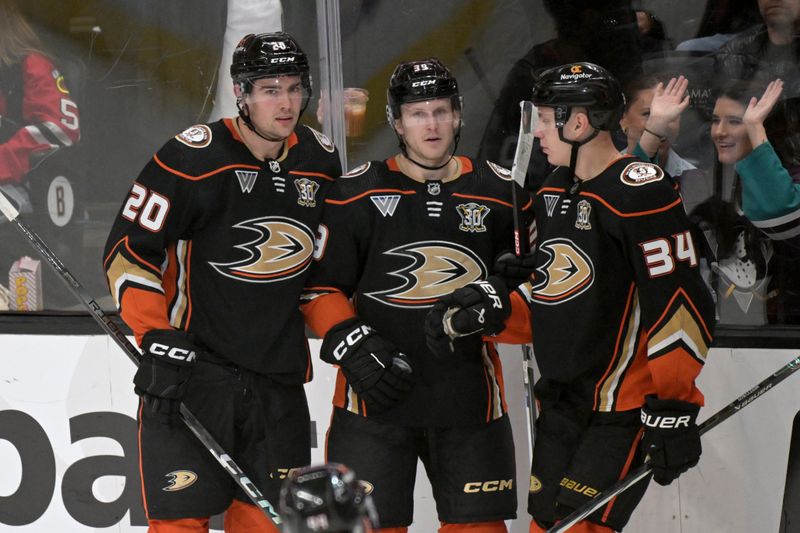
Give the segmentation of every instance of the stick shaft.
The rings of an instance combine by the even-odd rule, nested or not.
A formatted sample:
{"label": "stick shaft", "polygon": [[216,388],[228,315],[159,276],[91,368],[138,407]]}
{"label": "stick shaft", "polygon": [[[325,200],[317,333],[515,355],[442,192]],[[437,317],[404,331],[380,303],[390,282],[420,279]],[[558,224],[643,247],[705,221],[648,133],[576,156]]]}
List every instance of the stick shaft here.
{"label": "stick shaft", "polygon": [[[699,425],[699,432],[701,436],[732,416],[757,399],[800,368],[800,357],[796,357],[771,375],[753,387]],[[649,463],[645,463],[623,479],[610,487],[578,509],[546,532],[549,533],[562,533],[594,512],[609,501],[649,475],[652,468]]]}
{"label": "stick shaft", "polygon": [[[139,352],[120,329],[102,309],[45,243],[25,222],[20,219],[18,211],[7,199],[4,194],[0,193],[0,210],[6,217],[25,237],[61,278],[76,298],[89,310],[92,316],[103,329],[117,344],[130,359],[138,366],[140,358]],[[259,507],[270,520],[279,525],[281,520],[278,514],[269,502],[235,462],[222,448],[185,405],[181,403],[180,410],[181,418],[187,426],[249,497],[254,504]]]}

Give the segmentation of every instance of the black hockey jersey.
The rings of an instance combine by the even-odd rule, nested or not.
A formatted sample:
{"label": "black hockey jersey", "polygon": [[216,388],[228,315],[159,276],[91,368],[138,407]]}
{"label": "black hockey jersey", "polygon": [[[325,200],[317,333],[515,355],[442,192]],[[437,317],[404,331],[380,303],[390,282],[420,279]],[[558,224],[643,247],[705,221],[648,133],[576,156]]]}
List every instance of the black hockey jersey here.
{"label": "black hockey jersey", "polygon": [[[315,304],[329,296],[352,297],[357,315],[409,357],[417,380],[409,399],[380,417],[393,423],[415,426],[448,426],[482,423],[502,416],[506,411],[500,362],[493,343],[484,343],[478,334],[456,340],[456,355],[438,359],[426,348],[423,325],[430,307],[439,298],[468,283],[490,275],[494,258],[503,250],[513,250],[512,183],[509,171],[496,165],[459,156],[460,169],[456,178],[422,183],[403,175],[396,158],[368,163],[339,179],[327,197],[317,258],[304,297],[312,311],[305,311],[313,326],[315,312],[331,317],[332,308]],[[360,402],[339,372],[333,404],[362,414]],[[531,197],[515,184],[524,225],[530,222]]]}
{"label": "black hockey jersey", "polygon": [[703,364],[712,338],[714,311],[710,293],[700,277],[697,252],[680,198],[659,166],[624,156],[592,180],[574,182],[566,168],[555,169],[536,194],[534,209],[537,229],[536,270],[530,296],[534,351],[543,378],[574,385],[585,392],[584,399],[598,411],[619,411],[640,408],[645,393],[703,404],[703,396],[693,383]]}
{"label": "black hockey jersey", "polygon": [[192,332],[200,344],[213,353],[247,369],[291,383],[311,379],[310,359],[299,300],[311,260],[325,192],[342,171],[337,152],[327,137],[307,127],[299,127],[287,140],[279,159],[262,161],[254,157],[240,138],[230,118],[216,122],[192,126],[163,145],[137,178],[110,232],[104,255],[104,266],[112,294],[123,318],[139,339],[149,329],[174,327]]}

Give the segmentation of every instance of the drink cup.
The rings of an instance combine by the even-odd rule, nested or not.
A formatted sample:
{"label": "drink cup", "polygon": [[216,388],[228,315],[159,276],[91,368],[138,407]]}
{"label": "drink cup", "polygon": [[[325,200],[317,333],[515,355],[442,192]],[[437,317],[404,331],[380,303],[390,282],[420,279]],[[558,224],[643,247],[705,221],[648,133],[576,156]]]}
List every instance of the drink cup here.
{"label": "drink cup", "polygon": [[369,98],[367,90],[360,88],[344,88],[344,105],[345,111],[346,133],[346,137],[357,137],[363,135],[364,126],[367,102]]}

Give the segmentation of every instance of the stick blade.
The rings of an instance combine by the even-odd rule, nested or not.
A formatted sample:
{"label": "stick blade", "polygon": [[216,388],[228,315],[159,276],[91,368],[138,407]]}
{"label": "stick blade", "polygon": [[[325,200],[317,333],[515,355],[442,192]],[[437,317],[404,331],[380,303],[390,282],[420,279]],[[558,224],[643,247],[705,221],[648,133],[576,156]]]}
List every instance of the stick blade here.
{"label": "stick blade", "polygon": [[512,169],[512,177],[515,182],[524,187],[527,170],[532,150],[534,137],[533,133],[538,121],[538,114],[535,106],[529,101],[525,100],[520,102],[521,113],[520,128]]}

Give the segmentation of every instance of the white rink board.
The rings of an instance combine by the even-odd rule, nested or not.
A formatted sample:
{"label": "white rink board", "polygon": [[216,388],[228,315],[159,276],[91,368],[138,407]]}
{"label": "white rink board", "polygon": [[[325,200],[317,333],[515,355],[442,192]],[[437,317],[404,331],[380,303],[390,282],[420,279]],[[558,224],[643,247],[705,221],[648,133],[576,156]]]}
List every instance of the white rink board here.
{"label": "white rink board", "polygon": [[[96,531],[143,532],[141,510],[127,511],[139,499],[135,484],[126,486],[124,475],[102,475],[107,472],[126,473],[135,462],[134,416],[136,398],[132,391],[133,365],[106,336],[43,336],[0,335],[0,531],[75,532]],[[699,466],[668,488],[652,485],[625,531],[656,533],[724,531],[729,533],[778,530],[792,420],[800,408],[799,377],[793,376],[704,437],[704,453]],[[797,355],[789,350],[744,350],[714,349],[699,382],[708,402],[700,417],[712,414]],[[520,349],[504,346],[501,352],[517,448],[518,491],[520,498],[519,518],[511,524],[510,531],[520,533],[528,531],[525,504],[528,457]],[[312,450],[313,462],[322,462],[324,440],[329,418],[334,373],[329,365],[316,363],[314,381],[308,388],[312,420],[316,421],[318,446]],[[410,533],[429,533],[439,528],[430,489],[420,466],[415,498],[415,521]],[[10,509],[27,524],[8,526]],[[55,458],[55,475],[49,475],[46,466],[48,452]],[[29,458],[24,468],[17,446],[22,447]],[[35,496],[21,501],[22,485]],[[92,493],[87,494],[86,480],[101,476],[89,485]],[[316,355],[320,341],[312,341],[312,350]],[[127,460],[113,459],[125,455]]]}

